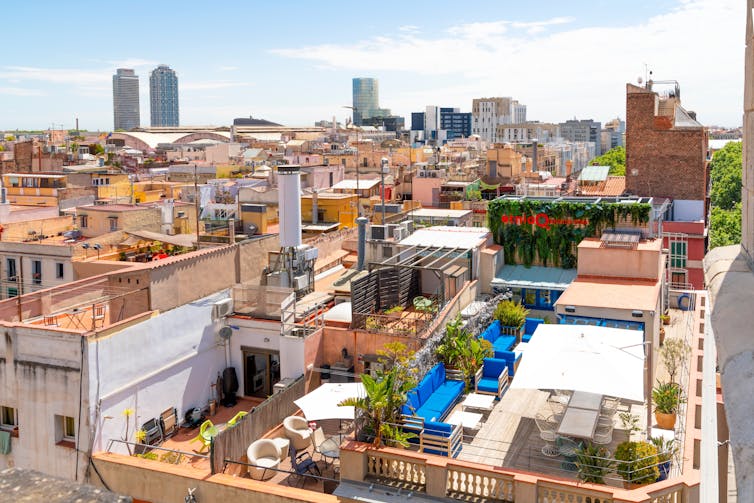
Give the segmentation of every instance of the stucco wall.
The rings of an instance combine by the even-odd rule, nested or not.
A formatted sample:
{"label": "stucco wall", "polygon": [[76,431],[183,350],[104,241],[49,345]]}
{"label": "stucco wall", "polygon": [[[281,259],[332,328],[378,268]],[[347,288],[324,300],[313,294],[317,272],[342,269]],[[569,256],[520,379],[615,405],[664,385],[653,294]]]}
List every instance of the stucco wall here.
{"label": "stucco wall", "polygon": [[101,403],[99,415],[92,408],[92,422],[98,427],[93,451],[103,450],[111,438],[122,439],[125,435],[124,409],[134,409],[129,428],[129,440],[134,441],[134,432],[142,424],[170,407],[177,407],[179,418],[189,408],[206,406],[210,397],[210,386],[225,367],[224,347],[217,335],[220,324],[211,320],[212,305],[216,302],[230,296],[227,290],[165,312],[153,318],[106,337],[89,339],[89,369],[92,379],[90,398],[92,404]]}
{"label": "stucco wall", "polygon": [[73,417],[76,424],[78,444],[84,452],[89,444],[89,422],[85,411],[87,407],[87,377],[85,372],[83,384],[80,378],[82,351],[80,336],[60,330],[33,330],[26,327],[6,327],[0,343],[0,405],[16,408],[19,432],[18,438],[12,438],[11,454],[0,456],[0,469],[15,466],[40,470],[45,473],[74,480],[78,467],[78,475],[82,478],[86,465],[86,454],[81,452],[77,463],[76,452],[72,445],[59,445],[56,435],[56,415]]}

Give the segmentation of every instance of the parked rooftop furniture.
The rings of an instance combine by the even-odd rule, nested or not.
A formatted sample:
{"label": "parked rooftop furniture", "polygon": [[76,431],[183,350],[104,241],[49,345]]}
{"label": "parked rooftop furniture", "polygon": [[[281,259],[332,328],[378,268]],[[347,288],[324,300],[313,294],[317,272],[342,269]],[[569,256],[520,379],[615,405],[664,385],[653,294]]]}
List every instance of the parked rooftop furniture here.
{"label": "parked rooftop furniture", "polygon": [[249,472],[252,478],[258,480],[267,480],[275,475],[275,469],[277,469],[280,463],[279,449],[271,439],[259,439],[250,444],[247,450],[247,457],[250,465]]}
{"label": "parked rooftop furniture", "polygon": [[283,424],[285,436],[291,440],[291,444],[297,451],[308,448],[312,440],[312,432],[308,425],[307,420],[299,416],[289,416],[284,419]]}
{"label": "parked rooftop furniture", "polygon": [[539,325],[544,323],[544,319],[538,318],[526,318],[524,326],[524,333],[522,337],[522,342],[529,342],[534,333],[536,329]]}
{"label": "parked rooftop furniture", "polygon": [[494,320],[480,336],[480,338],[488,340],[492,345],[495,352],[495,357],[499,358],[496,353],[510,350],[513,345],[518,341],[515,335],[503,335],[501,331],[502,329],[501,324],[499,320]]}
{"label": "parked rooftop furniture", "polygon": [[538,413],[535,418],[535,422],[540,432],[540,436],[546,443],[541,450],[542,454],[548,457],[556,457],[560,454],[559,449],[555,444],[558,438],[556,431],[558,424],[554,421],[553,416],[546,417]]}
{"label": "parked rooftop furniture", "polygon": [[178,430],[177,412],[175,407],[170,407],[161,413],[160,418],[161,425],[164,437],[166,438],[171,436]]}
{"label": "parked rooftop furniture", "polygon": [[240,411],[227,422],[226,425],[228,428],[236,426],[236,425],[241,419],[247,415],[248,415],[248,412],[244,411]]}
{"label": "parked rooftop furniture", "polygon": [[482,367],[477,373],[475,381],[475,390],[477,393],[490,394],[495,395],[499,400],[507,388],[509,380],[507,362],[504,360],[493,358],[484,358]]}
{"label": "parked rooftop furniture", "polygon": [[305,481],[307,474],[320,476],[321,474],[319,468],[312,458],[308,451],[305,450],[299,453],[292,443],[289,448],[289,453],[291,462],[291,466],[294,472],[288,479],[288,483],[290,484],[294,474],[300,477],[302,481],[302,486]]}
{"label": "parked rooftop furniture", "polygon": [[200,448],[199,452],[203,452],[204,450],[208,449],[211,444],[213,438],[217,435],[219,431],[217,427],[213,424],[211,420],[206,420],[201,424],[199,434],[195,438],[191,440],[192,443],[198,441],[202,443],[202,447]]}

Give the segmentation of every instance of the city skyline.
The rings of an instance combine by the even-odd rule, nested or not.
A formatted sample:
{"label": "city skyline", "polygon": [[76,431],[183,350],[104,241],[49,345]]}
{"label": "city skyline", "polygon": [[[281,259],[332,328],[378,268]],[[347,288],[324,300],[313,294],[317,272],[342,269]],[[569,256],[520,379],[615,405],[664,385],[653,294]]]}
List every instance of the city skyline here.
{"label": "city skyline", "polygon": [[[169,32],[149,41],[135,37],[121,44],[91,44],[91,40],[110,35],[112,23],[94,22],[84,30],[63,31],[58,22],[66,7],[53,2],[9,6],[5,11],[7,40],[30,40],[22,50],[8,51],[0,67],[0,129],[44,129],[55,123],[71,129],[77,116],[83,129],[108,131],[113,125],[111,79],[117,68],[133,68],[142,78],[162,62],[181,73],[181,123],[187,125],[229,125],[235,117],[256,116],[288,125],[308,125],[335,115],[340,122],[350,115],[352,77],[378,78],[381,106],[409,120],[411,112],[432,105],[459,107],[463,113],[470,111],[473,97],[513,96],[528,105],[528,119],[559,123],[574,117],[604,121],[625,114],[625,84],[645,77],[645,64],[658,80],[679,80],[684,103],[691,103],[703,124],[737,126],[741,123],[744,31],[739,27],[745,6],[734,0],[658,0],[616,5],[607,1],[505,6],[485,1],[472,11],[457,12],[454,3],[440,2],[428,13],[420,6],[387,2],[368,14],[347,4],[326,11],[301,2],[288,11],[277,5],[243,6],[210,10],[202,21],[211,35],[195,43],[189,37],[172,44]],[[149,4],[137,1],[131,10],[119,14],[118,23],[138,26],[143,8],[171,18],[177,26],[189,21],[190,2],[175,10],[173,3]],[[281,37],[279,23],[258,23],[251,38],[243,27],[253,9],[256,19],[285,19],[285,37]],[[149,116],[149,88],[140,86],[141,116]],[[66,57],[50,52],[65,34]],[[36,30],[30,39],[24,20],[33,15]]]}

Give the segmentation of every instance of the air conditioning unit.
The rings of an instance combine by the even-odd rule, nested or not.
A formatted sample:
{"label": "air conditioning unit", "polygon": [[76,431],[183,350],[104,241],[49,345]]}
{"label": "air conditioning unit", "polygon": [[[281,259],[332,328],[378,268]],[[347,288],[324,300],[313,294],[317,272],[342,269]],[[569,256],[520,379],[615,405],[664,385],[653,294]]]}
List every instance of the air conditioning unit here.
{"label": "air conditioning unit", "polygon": [[418,176],[419,178],[423,178],[427,177],[427,172],[422,170],[423,171],[418,171]]}
{"label": "air conditioning unit", "polygon": [[224,299],[213,304],[212,311],[212,317],[213,321],[220,319],[232,314],[233,310],[233,301],[232,297],[227,299]]}
{"label": "air conditioning unit", "polygon": [[371,239],[374,240],[384,240],[386,236],[385,230],[385,226],[379,225],[372,225],[371,228]]}
{"label": "air conditioning unit", "polygon": [[387,224],[386,227],[387,232],[386,233],[388,237],[394,237],[394,231],[400,227],[396,224]]}
{"label": "air conditioning unit", "polygon": [[408,236],[404,236],[404,229],[401,227],[397,227],[399,228],[394,229],[393,234],[394,240],[397,242],[403,240],[403,239]]}

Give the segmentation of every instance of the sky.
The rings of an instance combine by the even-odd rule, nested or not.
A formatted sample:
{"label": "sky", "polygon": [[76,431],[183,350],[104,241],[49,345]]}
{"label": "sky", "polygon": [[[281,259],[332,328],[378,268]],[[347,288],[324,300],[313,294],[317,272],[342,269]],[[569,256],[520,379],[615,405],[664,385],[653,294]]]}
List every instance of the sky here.
{"label": "sky", "polygon": [[380,106],[405,117],[430,105],[456,107],[467,113],[476,97],[511,96],[527,105],[527,119],[558,123],[573,118],[603,121],[625,116],[625,84],[652,74],[655,80],[678,80],[683,104],[706,125],[740,126],[742,116],[746,2],[742,0],[584,0],[523,2],[507,0],[447,1],[282,1],[212,2],[188,0],[106,2],[39,0],[3,5],[0,38],[0,129],[73,128],[78,117],[81,129],[108,131],[113,128],[112,77],[116,68],[134,68],[140,79],[141,124],[149,126],[149,72],[159,64],[167,64],[178,73],[181,125],[231,125],[233,118],[253,116],[293,126],[307,126],[318,120],[350,117],[352,77],[379,78]]}

